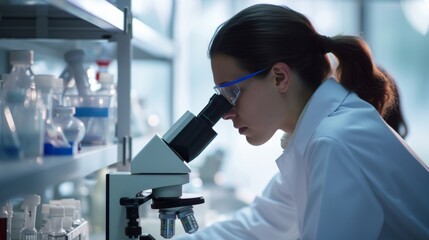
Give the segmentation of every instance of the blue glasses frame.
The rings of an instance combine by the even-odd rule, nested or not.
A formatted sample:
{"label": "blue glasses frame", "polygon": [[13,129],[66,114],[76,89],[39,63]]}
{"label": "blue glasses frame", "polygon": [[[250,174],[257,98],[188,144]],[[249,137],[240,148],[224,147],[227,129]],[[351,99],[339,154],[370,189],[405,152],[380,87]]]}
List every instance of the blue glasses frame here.
{"label": "blue glasses frame", "polygon": [[249,74],[232,81],[228,82],[218,85],[217,85],[213,88],[221,88],[229,86],[240,83],[241,82],[249,79],[261,73],[267,69],[267,68],[260,70]]}
{"label": "blue glasses frame", "polygon": [[218,85],[217,84],[214,88],[215,92],[219,94],[224,96],[230,103],[234,105],[240,94],[240,88],[237,84],[244,81],[254,77],[255,76],[267,70],[267,68],[264,68],[264,69],[254,72],[239,78],[235,80]]}

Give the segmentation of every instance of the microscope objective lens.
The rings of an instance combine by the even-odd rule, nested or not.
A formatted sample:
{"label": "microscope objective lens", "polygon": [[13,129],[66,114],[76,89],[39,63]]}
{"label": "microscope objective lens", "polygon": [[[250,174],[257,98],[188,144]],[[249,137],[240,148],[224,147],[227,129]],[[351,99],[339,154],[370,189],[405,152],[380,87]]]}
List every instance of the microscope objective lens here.
{"label": "microscope objective lens", "polygon": [[193,214],[192,214],[181,218],[180,219],[182,223],[184,229],[186,233],[192,234],[193,233],[197,231],[199,227],[197,222]]}
{"label": "microscope objective lens", "polygon": [[192,209],[192,207],[186,207],[181,210],[179,210],[177,214],[179,219],[181,220],[185,232],[190,234],[195,232],[197,231],[199,227],[194,215],[194,213]]}
{"label": "microscope objective lens", "polygon": [[175,232],[175,222],[176,216],[174,211],[162,210],[160,210],[159,213],[159,217],[161,221],[160,231],[160,235],[165,238],[171,238],[174,236]]}

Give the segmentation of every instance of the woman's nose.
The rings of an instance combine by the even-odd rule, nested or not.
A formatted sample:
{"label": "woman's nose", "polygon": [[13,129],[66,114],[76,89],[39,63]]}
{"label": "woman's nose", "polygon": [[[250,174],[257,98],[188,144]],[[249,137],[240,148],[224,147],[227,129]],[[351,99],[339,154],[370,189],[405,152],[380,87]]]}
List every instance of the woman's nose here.
{"label": "woman's nose", "polygon": [[235,117],[236,117],[237,114],[236,113],[235,107],[232,108],[232,109],[225,114],[222,118],[225,120],[229,120]]}

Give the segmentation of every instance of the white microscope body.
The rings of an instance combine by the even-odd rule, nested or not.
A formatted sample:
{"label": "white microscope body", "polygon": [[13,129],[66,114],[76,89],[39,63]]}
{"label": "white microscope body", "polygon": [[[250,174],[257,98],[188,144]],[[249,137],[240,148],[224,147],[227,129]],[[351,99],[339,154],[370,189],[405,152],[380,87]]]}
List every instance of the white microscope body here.
{"label": "white microscope body", "polygon": [[221,117],[233,107],[224,97],[215,94],[197,117],[188,111],[174,124],[162,138],[157,135],[152,138],[149,142],[136,156],[131,162],[131,171],[106,174],[106,209],[107,213],[106,228],[106,239],[114,240],[129,239],[154,239],[152,235],[143,234],[144,226],[139,226],[138,206],[152,199],[152,209],[159,209],[161,225],[160,229],[161,237],[170,238],[174,236],[174,224],[176,217],[180,218],[186,233],[194,233],[199,228],[193,214],[192,205],[201,204],[205,200],[200,196],[182,194],[182,185],[188,183],[191,170],[187,163],[194,159],[213,139],[217,134],[212,128]]}

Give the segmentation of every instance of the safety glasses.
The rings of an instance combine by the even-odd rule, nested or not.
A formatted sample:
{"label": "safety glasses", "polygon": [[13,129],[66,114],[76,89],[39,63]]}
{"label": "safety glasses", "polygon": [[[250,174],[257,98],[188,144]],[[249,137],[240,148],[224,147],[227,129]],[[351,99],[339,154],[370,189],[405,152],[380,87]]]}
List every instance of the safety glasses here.
{"label": "safety glasses", "polygon": [[244,81],[254,77],[255,76],[265,71],[267,68],[260,70],[242,77],[235,80],[218,85],[215,86],[214,89],[216,93],[221,95],[225,97],[230,103],[234,105],[238,98],[240,94],[240,88],[237,84]]}

